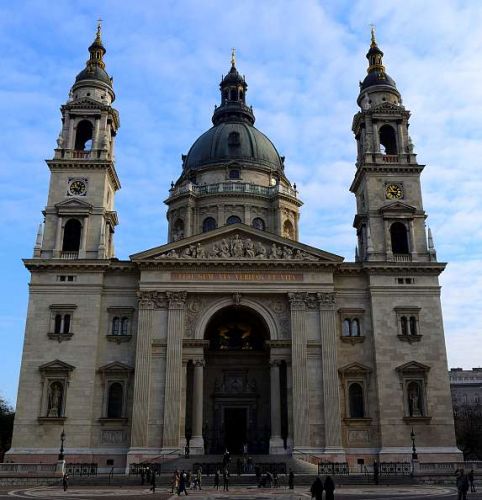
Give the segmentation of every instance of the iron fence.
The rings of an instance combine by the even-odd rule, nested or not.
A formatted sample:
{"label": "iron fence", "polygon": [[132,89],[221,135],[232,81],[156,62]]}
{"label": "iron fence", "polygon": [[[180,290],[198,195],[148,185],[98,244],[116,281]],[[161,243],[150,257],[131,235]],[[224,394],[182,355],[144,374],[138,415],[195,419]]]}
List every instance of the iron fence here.
{"label": "iron fence", "polygon": [[319,462],[318,465],[318,475],[349,475],[349,466],[347,462]]}
{"label": "iron fence", "polygon": [[96,476],[98,469],[98,463],[67,463],[65,466],[66,473],[72,476]]}

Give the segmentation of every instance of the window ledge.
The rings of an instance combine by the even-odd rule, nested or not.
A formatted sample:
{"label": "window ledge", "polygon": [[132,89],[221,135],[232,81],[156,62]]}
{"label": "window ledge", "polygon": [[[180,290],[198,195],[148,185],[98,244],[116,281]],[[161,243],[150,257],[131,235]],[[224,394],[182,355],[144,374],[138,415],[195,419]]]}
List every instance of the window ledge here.
{"label": "window ledge", "polygon": [[365,336],[341,336],[341,341],[345,343],[350,343],[353,345],[357,343],[361,343],[365,341]]}
{"label": "window ledge", "polygon": [[73,333],[72,332],[66,333],[52,333],[50,332],[47,334],[49,339],[53,340],[57,340],[59,343],[63,341],[67,341],[71,339],[73,335]]}
{"label": "window ledge", "polygon": [[106,335],[107,340],[110,342],[115,342],[118,344],[119,344],[123,342],[128,342],[131,340],[132,336],[133,335]]}
{"label": "window ledge", "polygon": [[402,419],[408,424],[412,424],[423,423],[427,424],[431,422],[432,417],[428,416],[406,416]]}
{"label": "window ledge", "polygon": [[343,419],[344,423],[349,426],[361,426],[370,425],[373,419],[369,417],[355,418],[348,417]]}
{"label": "window ledge", "polygon": [[116,424],[123,425],[127,424],[128,420],[128,417],[114,418],[103,417],[98,419],[98,421],[102,424],[111,424],[109,425]]}
{"label": "window ledge", "polygon": [[65,422],[66,418],[65,416],[63,417],[38,417],[37,419],[39,423],[49,423],[54,424],[58,423],[59,424]]}
{"label": "window ledge", "polygon": [[399,335],[401,334],[397,335],[399,340],[402,341],[407,342],[411,344],[415,342],[419,342],[422,338],[422,335]]}

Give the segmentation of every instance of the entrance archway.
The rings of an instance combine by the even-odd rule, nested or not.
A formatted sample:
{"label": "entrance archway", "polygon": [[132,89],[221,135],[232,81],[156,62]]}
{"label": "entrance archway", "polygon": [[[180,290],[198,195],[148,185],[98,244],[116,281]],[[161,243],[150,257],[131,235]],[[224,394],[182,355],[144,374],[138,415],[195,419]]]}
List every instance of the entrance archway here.
{"label": "entrance archway", "polygon": [[210,343],[205,353],[206,371],[204,390],[204,424],[203,435],[206,453],[223,453],[227,449],[233,454],[242,453],[245,445],[249,454],[263,454],[269,452],[270,426],[270,383],[269,360],[266,342],[269,338],[267,325],[258,313],[247,307],[232,305],[215,312],[207,324],[204,337]]}

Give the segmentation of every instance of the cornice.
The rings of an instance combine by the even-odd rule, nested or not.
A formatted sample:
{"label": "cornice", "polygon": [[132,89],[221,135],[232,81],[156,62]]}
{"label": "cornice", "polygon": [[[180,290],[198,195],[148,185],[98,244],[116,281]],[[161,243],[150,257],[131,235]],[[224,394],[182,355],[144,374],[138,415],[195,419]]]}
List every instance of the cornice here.
{"label": "cornice", "polygon": [[349,189],[351,192],[355,193],[358,186],[361,181],[362,174],[377,173],[393,173],[397,174],[408,173],[412,174],[415,173],[421,173],[426,165],[416,164],[386,163],[365,163],[357,166],[357,168],[354,179]]}
{"label": "cornice", "polygon": [[344,262],[339,264],[335,272],[335,276],[338,275],[357,274],[361,273],[373,275],[378,274],[422,274],[439,275],[445,268],[447,264],[439,262],[387,262],[383,261],[377,262],[368,262]]}
{"label": "cornice", "polygon": [[32,259],[23,259],[25,267],[30,271],[37,271],[72,270],[85,271],[104,272],[108,270],[114,271],[129,272],[139,271],[137,265],[129,261],[121,261],[114,259],[109,260],[105,259],[79,259],[75,260],[59,259],[49,259],[36,258]]}

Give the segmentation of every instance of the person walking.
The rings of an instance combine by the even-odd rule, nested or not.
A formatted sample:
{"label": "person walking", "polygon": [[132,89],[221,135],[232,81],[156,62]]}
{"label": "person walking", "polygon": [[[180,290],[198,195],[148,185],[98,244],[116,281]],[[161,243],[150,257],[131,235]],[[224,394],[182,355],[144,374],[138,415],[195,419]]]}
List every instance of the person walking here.
{"label": "person walking", "polygon": [[156,473],[153,469],[151,476],[151,487],[150,489],[153,493],[154,495],[156,488]]}
{"label": "person walking", "polygon": [[328,500],[334,500],[335,483],[331,476],[327,476],[325,480],[324,487],[326,494],[325,499]]}
{"label": "person walking", "polygon": [[224,469],[223,476],[223,490],[225,491],[229,491],[229,471],[227,467]]}
{"label": "person walking", "polygon": [[466,474],[465,473],[463,468],[457,472],[456,483],[456,485],[458,493],[458,500],[466,500],[467,498],[467,494],[469,487],[469,482]]}
{"label": "person walking", "polygon": [[201,484],[202,486],[202,471],[201,466],[199,466],[196,473],[196,481],[198,489],[200,490],[202,489]]}
{"label": "person walking", "polygon": [[470,491],[472,492],[476,492],[476,489],[474,483],[474,471],[472,468],[471,470],[467,475],[470,486]]}
{"label": "person walking", "polygon": [[68,487],[68,481],[69,477],[67,473],[64,473],[62,477],[62,481],[63,491],[67,491]]}
{"label": "person walking", "polygon": [[186,487],[187,479],[187,475],[184,470],[182,470],[179,480],[178,497],[183,491],[187,497],[187,495],[188,495]]}
{"label": "person walking", "polygon": [[141,481],[141,485],[144,485],[145,483],[145,472],[144,467],[141,467],[140,470]]}
{"label": "person walking", "polygon": [[171,494],[178,491],[179,483],[179,472],[177,469],[173,474],[172,480],[171,483]]}
{"label": "person walking", "polygon": [[291,468],[289,471],[288,481],[289,489],[294,489],[294,474]]}
{"label": "person walking", "polygon": [[374,461],[373,466],[374,482],[377,486],[379,483],[379,465],[377,461]]}
{"label": "person walking", "polygon": [[220,473],[219,469],[217,469],[214,476],[214,487],[217,489],[215,490],[219,490],[220,480]]}
{"label": "person walking", "polygon": [[278,479],[278,473],[275,471],[273,474],[273,486],[274,488],[278,488],[279,484]]}
{"label": "person walking", "polygon": [[310,489],[312,499],[318,500],[322,500],[323,494],[323,488],[324,490],[323,483],[318,475],[314,481]]}

